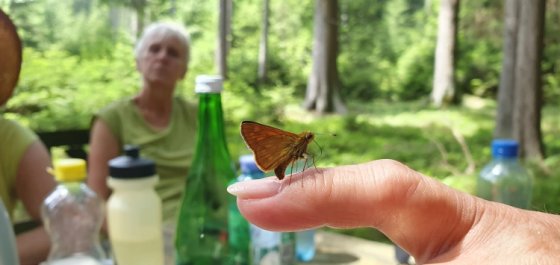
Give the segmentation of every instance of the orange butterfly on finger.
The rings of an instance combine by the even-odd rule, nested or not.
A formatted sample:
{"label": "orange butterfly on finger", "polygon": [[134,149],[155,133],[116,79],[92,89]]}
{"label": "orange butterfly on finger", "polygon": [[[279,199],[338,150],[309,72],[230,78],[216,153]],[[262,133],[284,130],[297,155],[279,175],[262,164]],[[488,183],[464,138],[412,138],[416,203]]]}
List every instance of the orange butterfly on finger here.
{"label": "orange butterfly on finger", "polygon": [[290,164],[300,159],[304,159],[308,157],[307,149],[308,145],[314,138],[313,132],[304,132],[297,134],[289,132],[266,125],[251,121],[243,121],[241,124],[241,133],[242,137],[249,148],[254,154],[257,165],[261,170],[265,172],[273,170],[278,179],[282,180],[284,178],[286,169]]}

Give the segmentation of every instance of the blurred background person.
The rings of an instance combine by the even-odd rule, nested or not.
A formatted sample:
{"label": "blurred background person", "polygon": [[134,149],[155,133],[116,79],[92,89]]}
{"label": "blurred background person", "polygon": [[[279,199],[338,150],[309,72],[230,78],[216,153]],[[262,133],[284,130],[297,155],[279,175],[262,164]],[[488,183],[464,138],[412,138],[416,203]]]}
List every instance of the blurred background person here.
{"label": "blurred background person", "polygon": [[156,164],[156,170],[160,179],[155,188],[163,202],[163,221],[173,220],[184,188],[184,183],[194,152],[197,106],[175,95],[176,84],[185,77],[190,54],[188,33],[180,25],[159,22],[148,26],[138,41],[135,51],[136,67],[142,78],[139,92],[134,96],[117,101],[102,109],[93,117],[88,161],[89,171],[88,185],[106,200],[110,194],[106,181],[109,174],[108,165],[109,160],[120,155],[124,145],[136,145],[140,147],[141,156],[153,160]]}

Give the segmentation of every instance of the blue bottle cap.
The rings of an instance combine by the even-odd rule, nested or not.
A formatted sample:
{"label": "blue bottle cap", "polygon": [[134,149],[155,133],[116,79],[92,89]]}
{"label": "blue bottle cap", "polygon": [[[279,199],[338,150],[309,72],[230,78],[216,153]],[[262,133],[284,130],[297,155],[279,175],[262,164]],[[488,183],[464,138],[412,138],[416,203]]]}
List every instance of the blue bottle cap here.
{"label": "blue bottle cap", "polygon": [[496,158],[514,158],[518,156],[518,143],[516,140],[510,139],[496,139],[492,141],[492,156]]}
{"label": "blue bottle cap", "polygon": [[241,172],[246,173],[250,173],[261,172],[261,171],[256,164],[256,162],[254,156],[251,154],[247,154],[249,155],[244,155],[240,156],[239,160],[241,171]]}

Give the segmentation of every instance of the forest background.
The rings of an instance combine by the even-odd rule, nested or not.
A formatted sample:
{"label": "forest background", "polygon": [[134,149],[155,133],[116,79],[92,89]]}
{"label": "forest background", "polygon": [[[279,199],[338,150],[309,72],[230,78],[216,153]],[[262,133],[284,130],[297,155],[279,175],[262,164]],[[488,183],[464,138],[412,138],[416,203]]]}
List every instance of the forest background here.
{"label": "forest background", "polygon": [[[309,130],[319,134],[316,140],[322,151],[316,152],[315,161],[317,167],[359,163],[382,158],[396,159],[419,171],[470,193],[478,172],[490,158],[490,143],[494,136],[498,90],[503,57],[504,1],[474,0],[460,2],[458,10],[455,58],[454,83],[461,99],[451,104],[437,107],[430,104],[438,29],[439,0],[338,0],[338,45],[337,68],[339,79],[337,86],[347,111],[343,114],[320,114],[302,108],[313,63],[314,16],[316,2],[311,0],[237,0],[229,2],[231,13],[227,35],[227,79],[222,97],[230,152],[233,159],[249,152],[239,136],[239,125],[242,120],[253,120],[297,132]],[[0,5],[14,20],[24,44],[24,61],[18,86],[13,97],[1,111],[5,117],[16,119],[38,132],[88,128],[93,113],[114,100],[135,94],[139,88],[139,77],[134,65],[133,48],[139,29],[150,21],[170,20],[184,24],[190,32],[192,49],[188,75],[178,88],[178,93],[195,102],[194,79],[198,74],[218,74],[216,56],[219,38],[220,1],[136,0],[0,0]],[[560,214],[560,142],[556,137],[560,132],[560,77],[558,70],[560,59],[560,4],[558,0],[547,0],[540,77],[542,82],[541,121],[544,160],[528,164],[535,177],[535,184],[532,209]],[[259,46],[263,29],[264,2],[268,3],[268,46],[267,77],[263,81],[259,75]],[[345,232],[379,240],[379,235],[370,230],[357,229]]]}

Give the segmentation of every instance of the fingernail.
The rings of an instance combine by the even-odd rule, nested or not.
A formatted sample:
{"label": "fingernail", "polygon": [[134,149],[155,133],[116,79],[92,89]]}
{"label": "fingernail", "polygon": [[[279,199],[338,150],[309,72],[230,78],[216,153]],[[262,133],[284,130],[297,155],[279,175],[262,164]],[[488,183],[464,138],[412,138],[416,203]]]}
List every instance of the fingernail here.
{"label": "fingernail", "polygon": [[239,198],[246,199],[260,199],[273,196],[279,193],[281,187],[281,183],[273,177],[268,177],[270,178],[266,178],[255,180],[249,180],[235,183],[227,187],[227,191],[231,194]]}

